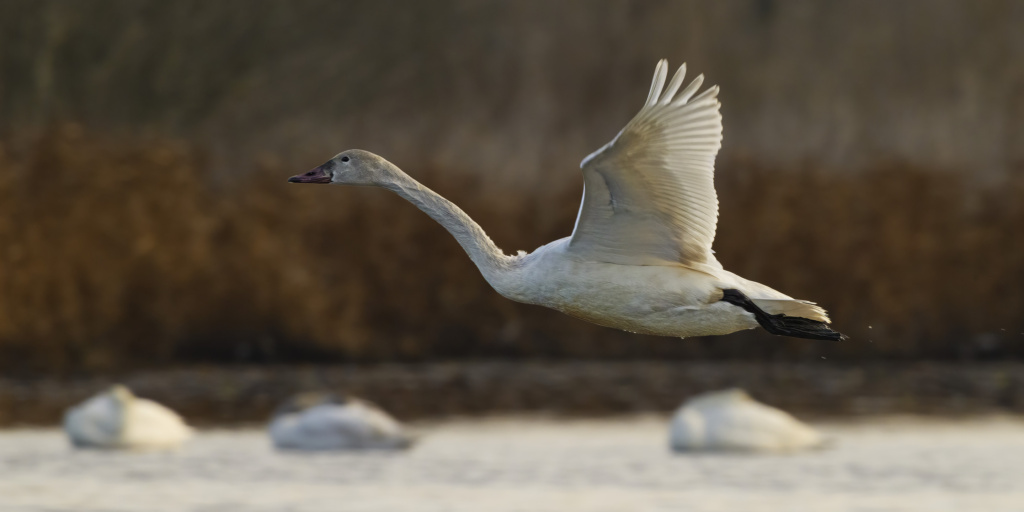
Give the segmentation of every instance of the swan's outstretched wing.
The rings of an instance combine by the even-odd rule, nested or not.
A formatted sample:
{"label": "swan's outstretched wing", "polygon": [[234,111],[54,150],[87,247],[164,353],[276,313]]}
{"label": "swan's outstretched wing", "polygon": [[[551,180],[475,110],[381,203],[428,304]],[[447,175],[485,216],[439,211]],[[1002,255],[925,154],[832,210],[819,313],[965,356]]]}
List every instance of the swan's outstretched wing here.
{"label": "swan's outstretched wing", "polygon": [[698,268],[710,266],[720,268],[711,251],[718,217],[718,204],[713,182],[713,168],[715,157],[721,145],[722,128],[717,85],[694,97],[703,80],[700,75],[679,93],[685,73],[685,63],[663,91],[667,75],[667,62],[663,60],[658,63],[648,99],[640,111],[611,142],[582,161],[581,166],[585,181],[584,196],[568,250],[590,260],[632,265],[685,265]]}

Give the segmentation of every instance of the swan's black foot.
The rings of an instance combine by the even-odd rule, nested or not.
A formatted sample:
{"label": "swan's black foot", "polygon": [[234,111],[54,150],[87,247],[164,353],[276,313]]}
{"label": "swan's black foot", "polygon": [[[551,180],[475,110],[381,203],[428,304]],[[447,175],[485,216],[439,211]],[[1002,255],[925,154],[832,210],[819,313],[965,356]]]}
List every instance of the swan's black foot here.
{"label": "swan's black foot", "polygon": [[805,318],[788,316],[781,314],[772,315],[759,308],[752,300],[740,291],[733,289],[723,290],[723,296],[721,300],[740,307],[753,314],[761,327],[771,334],[811,339],[838,341],[848,339],[845,335],[831,329],[826,323]]}

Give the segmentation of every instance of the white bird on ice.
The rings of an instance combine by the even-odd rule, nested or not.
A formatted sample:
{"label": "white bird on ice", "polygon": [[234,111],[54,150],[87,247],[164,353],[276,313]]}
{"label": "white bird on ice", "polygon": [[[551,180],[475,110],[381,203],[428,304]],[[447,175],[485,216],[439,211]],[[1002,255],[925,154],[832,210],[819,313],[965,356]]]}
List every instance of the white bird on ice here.
{"label": "white bird on ice", "polygon": [[772,452],[791,451],[822,447],[825,440],[817,431],[783,411],[755,401],[744,391],[739,388],[705,393],[689,399],[674,414],[670,424],[670,446],[677,451],[721,451]]}
{"label": "white bird on ice", "polygon": [[75,447],[92,448],[142,450],[156,450],[176,448],[191,437],[192,431],[177,413],[154,401],[136,397],[126,386],[114,385],[107,392],[99,394],[68,410],[64,417],[64,429]]}
{"label": "white bird on ice", "polygon": [[411,446],[413,440],[404,433],[402,426],[391,416],[372,403],[351,397],[343,398],[328,394],[308,393],[295,396],[278,408],[268,428],[271,439],[276,447],[282,449],[315,451],[332,450],[382,449],[389,450],[403,449]]}

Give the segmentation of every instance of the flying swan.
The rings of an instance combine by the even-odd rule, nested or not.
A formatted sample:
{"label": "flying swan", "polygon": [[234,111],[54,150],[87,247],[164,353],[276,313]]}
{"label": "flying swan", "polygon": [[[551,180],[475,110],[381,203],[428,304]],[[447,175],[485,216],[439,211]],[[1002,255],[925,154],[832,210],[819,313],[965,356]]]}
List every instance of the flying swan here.
{"label": "flying swan", "polygon": [[507,255],[494,244],[479,225],[455,205],[424,186],[381,157],[363,150],[347,150],[308,172],[289,178],[289,182],[385,187],[409,201],[447,229],[468,254],[489,284],[500,294],[515,301],[548,307],[596,324],[644,334],[681,337],[725,334],[760,326],[772,334],[837,341],[846,337],[830,328],[826,310],[811,302],[794,299],[763,284],[750,281],[724,269],[711,251],[719,212],[713,180],[714,160],[721,145],[722,127],[717,85],[695,95],[703,80],[702,74],[682,89],[686,65],[681,66],[666,88],[667,60],[658,62],[648,98],[636,116],[610,142],[581,161],[585,191],[572,235],[549,243],[528,254]]}

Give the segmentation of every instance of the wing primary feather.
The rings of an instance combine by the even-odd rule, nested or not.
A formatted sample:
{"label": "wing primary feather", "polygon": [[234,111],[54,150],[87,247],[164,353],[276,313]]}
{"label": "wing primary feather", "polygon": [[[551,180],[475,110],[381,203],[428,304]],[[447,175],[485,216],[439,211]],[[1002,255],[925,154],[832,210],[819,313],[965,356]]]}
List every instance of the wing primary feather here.
{"label": "wing primary feather", "polygon": [[676,93],[679,89],[685,77],[686,71],[686,65],[684,62],[678,69],[670,83],[662,94],[660,98],[659,104],[664,105],[668,105],[672,100]]}
{"label": "wing primary feather", "polygon": [[645,102],[645,106],[652,106],[657,104],[660,94],[665,83],[667,72],[667,61],[663,59],[658,62],[647,101]]}
{"label": "wing primary feather", "polygon": [[702,84],[704,79],[704,75],[700,74],[681,92],[672,104],[677,106],[686,104],[690,98],[699,88]]}
{"label": "wing primary feather", "polygon": [[584,197],[568,249],[596,261],[635,265],[677,264],[718,267],[711,250],[716,230],[718,205],[713,178],[715,156],[721,147],[722,121],[716,86],[701,92],[704,75],[699,75],[686,85],[686,65],[680,66],[668,82],[668,62],[663,60],[656,67],[649,94],[642,108],[611,141],[582,162],[585,185]]}
{"label": "wing primary feather", "polygon": [[697,103],[706,98],[711,98],[716,97],[719,91],[719,86],[715,86],[711,87],[700,94],[693,99],[692,103]]}

